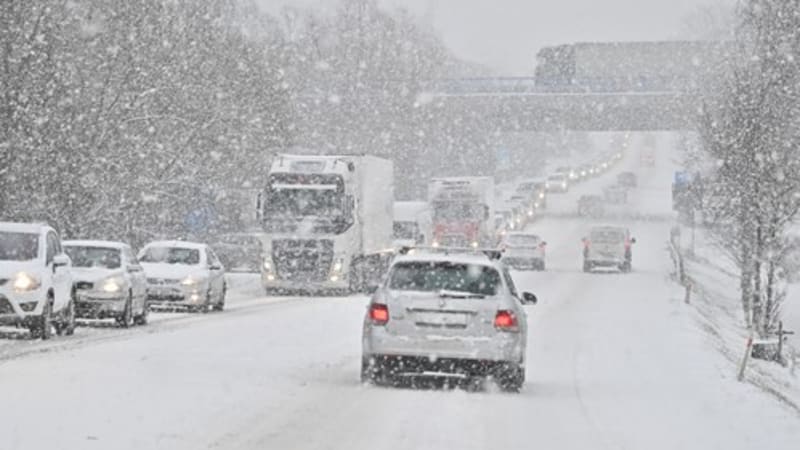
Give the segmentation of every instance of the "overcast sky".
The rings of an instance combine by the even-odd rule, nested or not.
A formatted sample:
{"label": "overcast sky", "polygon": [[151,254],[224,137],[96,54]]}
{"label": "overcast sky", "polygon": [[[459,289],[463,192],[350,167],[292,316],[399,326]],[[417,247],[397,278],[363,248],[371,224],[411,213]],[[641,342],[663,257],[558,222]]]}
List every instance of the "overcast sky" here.
{"label": "overcast sky", "polygon": [[[450,48],[461,57],[487,65],[503,75],[532,75],[535,53],[542,46],[580,41],[613,41],[677,39],[683,37],[685,18],[703,4],[711,1],[732,3],[736,0],[382,0],[382,4],[405,6],[423,16],[432,17],[434,25]],[[275,11],[283,4],[322,6],[335,4],[335,0],[258,0],[270,11]]]}

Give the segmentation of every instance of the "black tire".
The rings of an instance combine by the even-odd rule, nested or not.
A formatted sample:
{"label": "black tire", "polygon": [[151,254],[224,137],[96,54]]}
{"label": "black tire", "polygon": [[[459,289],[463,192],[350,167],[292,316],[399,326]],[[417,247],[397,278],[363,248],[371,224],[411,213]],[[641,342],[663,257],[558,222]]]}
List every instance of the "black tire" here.
{"label": "black tire", "polygon": [[149,305],[145,298],[141,314],[134,317],[134,321],[136,325],[144,326],[148,324],[149,320],[149,314],[150,310]]}
{"label": "black tire", "polygon": [[73,335],[76,327],[75,297],[73,293],[69,302],[63,313],[60,323],[56,324],[56,331],[58,335],[65,335],[69,336]]}
{"label": "black tire", "polygon": [[366,357],[362,357],[361,370],[361,382],[365,384],[374,385],[381,385],[385,383],[383,371],[380,363],[373,358]]}
{"label": "black tire", "polygon": [[209,313],[212,309],[213,307],[212,298],[212,294],[210,288],[206,295],[206,300],[204,304],[200,307],[199,308],[199,312],[205,314]]}
{"label": "black tire", "polygon": [[44,304],[42,314],[36,319],[36,323],[30,329],[31,335],[35,338],[40,338],[43,340],[49,340],[52,336],[52,316],[53,298],[51,294],[49,294]]}
{"label": "black tire", "polygon": [[524,367],[516,364],[508,364],[510,365],[505,365],[496,377],[499,387],[505,392],[517,393],[521,392],[525,379]]}
{"label": "black tire", "polygon": [[584,261],[583,266],[583,271],[587,273],[591,272],[592,268],[592,264],[590,262],[586,261]]}
{"label": "black tire", "polygon": [[117,323],[123,328],[128,328],[132,327],[134,323],[132,294],[130,292],[126,301],[124,309],[122,315],[116,318]]}
{"label": "black tire", "polygon": [[223,288],[220,296],[220,300],[214,305],[214,311],[216,311],[220,312],[224,310],[225,305],[225,301],[227,289],[227,285],[225,284],[224,283]]}

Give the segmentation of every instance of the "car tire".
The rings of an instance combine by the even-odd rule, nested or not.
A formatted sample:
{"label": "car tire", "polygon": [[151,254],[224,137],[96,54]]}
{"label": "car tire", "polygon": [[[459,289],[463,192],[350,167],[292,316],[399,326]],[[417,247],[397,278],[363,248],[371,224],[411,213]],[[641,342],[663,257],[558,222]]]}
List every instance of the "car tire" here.
{"label": "car tire", "polygon": [[385,383],[383,369],[380,363],[373,358],[367,357],[362,357],[361,370],[361,382],[370,385],[380,385]]}
{"label": "car tire", "polygon": [[201,306],[199,308],[199,312],[206,314],[213,310],[212,293],[209,287],[209,290],[206,295],[206,299],[205,303]]}
{"label": "car tire", "polygon": [[60,323],[56,324],[56,331],[58,335],[65,335],[69,336],[73,335],[76,325],[75,297],[73,293],[68,304],[63,313],[63,316]]}
{"label": "car tire", "polygon": [[225,301],[227,289],[227,285],[223,283],[223,288],[220,296],[220,300],[214,305],[214,311],[216,311],[220,312],[224,310],[225,305]]}
{"label": "car tire", "polygon": [[123,312],[121,316],[117,317],[116,322],[123,328],[128,328],[132,327],[134,323],[132,294],[130,292],[126,301],[125,306]]}
{"label": "car tire", "polygon": [[53,299],[52,295],[48,295],[43,308],[42,314],[36,319],[36,323],[30,327],[31,336],[35,338],[40,338],[43,340],[49,340],[52,336],[52,315]]}
{"label": "car tire", "polygon": [[524,367],[517,364],[504,364],[496,375],[497,382],[501,390],[505,392],[517,393],[521,392],[525,379]]}
{"label": "car tire", "polygon": [[583,266],[583,272],[590,273],[592,269],[592,265],[590,262],[586,261],[584,261]]}
{"label": "car tire", "polygon": [[135,324],[140,326],[147,325],[149,320],[149,315],[150,309],[146,299],[145,300],[142,309],[141,314],[135,316],[134,319]]}

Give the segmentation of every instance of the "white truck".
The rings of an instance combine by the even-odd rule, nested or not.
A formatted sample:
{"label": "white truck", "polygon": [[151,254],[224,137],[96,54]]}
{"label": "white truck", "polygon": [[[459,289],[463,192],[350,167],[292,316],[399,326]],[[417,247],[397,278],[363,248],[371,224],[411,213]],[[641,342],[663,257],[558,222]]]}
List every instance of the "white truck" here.
{"label": "white truck", "polygon": [[264,259],[261,270],[263,283],[267,293],[303,293],[360,292],[376,285],[392,257],[393,162],[378,157],[357,155],[328,156],[310,155],[279,155],[273,162],[266,184],[258,202],[258,213],[264,232],[262,236]]}
{"label": "white truck", "polygon": [[431,215],[429,204],[425,201],[397,201],[394,203],[393,244],[395,248],[428,244],[430,240],[431,228]]}
{"label": "white truck", "polygon": [[433,228],[432,245],[446,247],[494,247],[496,243],[494,208],[494,180],[490,177],[449,177],[432,179],[427,190],[433,218]]}

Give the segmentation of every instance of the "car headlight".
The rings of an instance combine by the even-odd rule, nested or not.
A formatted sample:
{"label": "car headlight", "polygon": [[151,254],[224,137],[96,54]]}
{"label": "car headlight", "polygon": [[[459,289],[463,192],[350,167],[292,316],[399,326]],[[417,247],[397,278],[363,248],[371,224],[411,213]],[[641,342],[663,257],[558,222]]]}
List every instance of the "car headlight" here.
{"label": "car headlight", "polygon": [[542,199],[546,196],[545,195],[544,193],[539,193],[539,198]]}
{"label": "car headlight", "polygon": [[441,244],[437,241],[433,241],[431,245],[433,246],[431,247],[438,248],[440,245]]}
{"label": "car headlight", "polygon": [[272,264],[270,261],[266,260],[265,260],[263,264],[263,269],[267,272],[273,271],[272,270]]}
{"label": "car headlight", "polygon": [[101,286],[102,291],[109,293],[116,293],[121,291],[124,284],[124,280],[120,277],[112,277],[102,281]]}
{"label": "car headlight", "polygon": [[339,259],[336,259],[332,267],[332,272],[338,273],[342,273],[341,272],[343,268],[343,259],[341,258],[337,258]]}
{"label": "car headlight", "polygon": [[472,241],[474,242],[470,242],[472,243],[470,244],[472,248],[478,248],[479,243],[476,241]]}
{"label": "car headlight", "polygon": [[186,278],[181,281],[181,284],[185,286],[196,286],[201,284],[206,280],[203,278],[193,277],[191,276]]}
{"label": "car headlight", "polygon": [[33,275],[29,274],[25,272],[20,272],[14,276],[13,287],[16,292],[25,292],[32,291],[40,287],[40,281]]}

